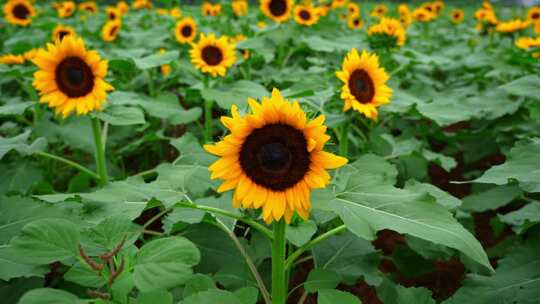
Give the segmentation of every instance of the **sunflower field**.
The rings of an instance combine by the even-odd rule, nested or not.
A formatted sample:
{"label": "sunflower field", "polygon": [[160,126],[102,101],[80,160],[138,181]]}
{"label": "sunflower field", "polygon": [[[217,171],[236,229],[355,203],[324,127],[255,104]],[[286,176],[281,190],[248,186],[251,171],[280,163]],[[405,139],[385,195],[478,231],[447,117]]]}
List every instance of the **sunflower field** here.
{"label": "sunflower field", "polygon": [[382,304],[540,304],[540,7],[473,1],[420,1],[284,0],[177,1],[173,0],[89,1],[3,0],[0,21],[0,303],[40,304],[101,303],[134,304]]}

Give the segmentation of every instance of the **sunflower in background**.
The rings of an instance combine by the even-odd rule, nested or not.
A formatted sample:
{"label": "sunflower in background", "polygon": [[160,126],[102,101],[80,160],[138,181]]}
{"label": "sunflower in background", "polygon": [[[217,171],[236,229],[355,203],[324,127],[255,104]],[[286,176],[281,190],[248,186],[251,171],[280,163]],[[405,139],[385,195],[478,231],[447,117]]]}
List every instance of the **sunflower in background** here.
{"label": "sunflower in background", "polygon": [[537,35],[540,35],[540,21],[537,21],[534,25],[534,30]]}
{"label": "sunflower in background", "polygon": [[347,3],[348,0],[333,0],[331,4],[331,7],[335,9],[335,8],[339,8],[344,7]]}
{"label": "sunflower in background", "polygon": [[397,9],[400,17],[400,21],[404,27],[408,27],[412,22],[413,19],[412,14],[409,8],[406,4],[400,4]]}
{"label": "sunflower in background", "polygon": [[355,16],[349,16],[347,20],[347,26],[351,29],[355,30],[360,29],[364,26],[364,22],[363,21],[359,15]]}
{"label": "sunflower in background", "polygon": [[379,4],[374,7],[370,15],[370,16],[377,17],[382,17],[387,14],[388,10],[388,8],[383,4]]}
{"label": "sunflower in background", "polygon": [[217,38],[213,33],[207,36],[202,32],[198,42],[192,45],[192,49],[190,51],[191,62],[202,72],[210,75],[214,77],[219,76],[223,77],[226,75],[227,69],[231,67],[236,60],[235,49],[235,45],[228,42],[228,38],[224,36]]}
{"label": "sunflower in background", "polygon": [[116,40],[119,33],[121,29],[121,24],[122,26],[121,20],[117,19],[118,20],[107,21],[103,27],[102,26],[101,34],[102,40],[107,42],[111,42]]}
{"label": "sunflower in background", "polygon": [[107,91],[112,91],[113,87],[104,81],[108,68],[108,62],[101,59],[97,52],[86,50],[83,40],[74,36],[68,36],[54,44],[48,44],[46,49],[39,50],[33,61],[38,67],[38,71],[34,73],[33,85],[39,92],[41,102],[49,105],[57,114],[61,114],[64,118],[74,112],[78,115],[83,115],[95,110],[100,110],[107,98]]}
{"label": "sunflower in background", "polygon": [[221,158],[209,167],[212,179],[220,179],[224,181],[217,190],[219,193],[235,189],[232,206],[239,208],[262,209],[262,217],[267,224],[283,219],[289,224],[294,212],[307,221],[311,207],[310,196],[311,190],[325,187],[332,179],[326,170],[338,168],[346,164],[348,159],[324,151],[324,146],[331,137],[326,134],[327,128],[324,124],[325,116],[321,115],[310,121],[297,101],[292,102],[283,98],[278,89],[273,89],[271,97],[263,97],[261,103],[249,98],[248,102],[252,112],[241,117],[235,104],[231,109],[232,117],[222,117],[221,122],[231,132],[216,144],[204,146],[205,150]]}
{"label": "sunflower in background", "polygon": [[427,10],[424,8],[420,7],[420,8],[415,9],[412,14],[412,18],[417,21],[425,23],[425,22],[429,22],[435,19],[435,15],[431,12]]}
{"label": "sunflower in background", "polygon": [[406,39],[406,33],[404,28],[400,21],[394,18],[390,18],[382,17],[379,23],[369,27],[368,32],[369,39],[370,45],[374,48],[390,48],[398,46],[404,46]]}
{"label": "sunflower in background", "polygon": [[435,14],[438,15],[439,15],[444,8],[445,6],[444,2],[439,0],[440,1],[434,1],[432,4],[433,9]]}
{"label": "sunflower in background", "polygon": [[452,23],[457,24],[461,23],[464,19],[464,11],[461,9],[455,9],[451,11],[450,15]]}
{"label": "sunflower in background", "polygon": [[348,15],[350,17],[354,17],[359,15],[360,13],[360,9],[359,5],[353,2],[351,2],[347,5]]}
{"label": "sunflower in background", "polygon": [[63,18],[67,18],[73,15],[75,8],[76,7],[74,2],[72,1],[62,1],[57,8],[57,12],[59,17]]}
{"label": "sunflower in background", "polygon": [[162,16],[169,15],[169,13],[168,9],[162,8],[156,8],[155,11],[157,14]]}
{"label": "sunflower in background", "polygon": [[124,1],[119,1],[116,6],[116,8],[120,11],[121,15],[126,15],[129,10],[129,5]]}
{"label": "sunflower in background", "polygon": [[111,21],[118,20],[121,18],[122,14],[120,10],[120,9],[117,8],[119,7],[109,6],[106,9],[106,15],[108,20]]}
{"label": "sunflower in background", "polygon": [[293,0],[260,0],[260,8],[264,15],[265,15],[276,22],[285,22],[290,18],[291,12],[293,8],[294,2]]}
{"label": "sunflower in background", "polygon": [[530,21],[524,21],[518,18],[513,20],[498,23],[495,28],[497,32],[501,33],[510,34],[512,33],[521,31],[525,29],[531,25]]}
{"label": "sunflower in background", "polygon": [[191,42],[195,39],[197,32],[197,27],[195,22],[191,17],[187,17],[178,21],[175,26],[175,37],[178,42],[182,44],[190,43]]}
{"label": "sunflower in background", "polygon": [[434,15],[436,15],[436,10],[434,4],[431,2],[428,2],[424,3],[419,7],[429,12]]}
{"label": "sunflower in background", "polygon": [[[247,39],[247,37],[246,36],[242,34],[239,34],[232,37],[228,40],[232,43],[236,44]],[[239,51],[242,56],[245,60],[249,59],[251,55],[251,52],[247,49],[239,49]]]}
{"label": "sunflower in background", "polygon": [[5,3],[3,7],[4,15],[4,19],[9,23],[14,25],[23,26],[28,26],[32,21],[32,19],[36,14],[35,10],[32,4],[27,0],[10,0]]}
{"label": "sunflower in background", "polygon": [[309,5],[296,5],[294,9],[294,18],[296,22],[297,23],[304,26],[311,26],[317,23],[319,19],[319,16],[313,6]]}
{"label": "sunflower in background", "polygon": [[[160,71],[162,75],[166,77],[169,76],[172,70],[171,66],[168,64],[164,64],[160,66]],[[163,48],[162,48],[158,51],[159,54],[163,54],[167,51]]]}
{"label": "sunflower in background", "polygon": [[217,3],[213,5],[211,13],[212,16],[217,16],[221,14],[222,9],[222,5],[219,3]]}
{"label": "sunflower in background", "polygon": [[231,6],[232,4],[232,9],[234,14],[238,17],[245,16],[248,12],[249,5],[247,0],[233,0]]}
{"label": "sunflower in background", "polygon": [[24,56],[20,55],[8,54],[4,55],[0,55],[0,64],[11,65],[15,65],[22,64],[26,61],[25,60]]}
{"label": "sunflower in background", "polygon": [[201,7],[201,11],[204,17],[205,16],[211,16],[213,7],[211,3],[207,2],[204,2]]}
{"label": "sunflower in background", "polygon": [[263,21],[258,21],[256,24],[257,28],[262,29],[266,28],[267,27],[267,23]]}
{"label": "sunflower in background", "polygon": [[182,16],[182,12],[180,8],[176,7],[174,8],[173,8],[169,11],[169,15],[175,19],[177,19],[181,17]]}
{"label": "sunflower in background", "polygon": [[336,76],[344,83],[341,92],[341,97],[344,101],[343,111],[347,111],[351,108],[363,114],[367,117],[374,120],[378,119],[378,114],[377,107],[389,103],[392,93],[392,89],[385,84],[389,79],[389,77],[383,68],[379,67],[379,59],[377,55],[368,53],[365,49],[360,55],[354,47],[347,55],[343,62],[342,70],[336,72]]}
{"label": "sunflower in background", "polygon": [[75,29],[69,26],[61,25],[59,24],[53,29],[52,34],[53,41],[60,41],[64,39],[65,37],[70,36],[75,36],[76,34]]}
{"label": "sunflower in background", "polygon": [[135,9],[150,9],[154,6],[153,5],[151,0],[134,0],[132,4],[132,7]]}
{"label": "sunflower in background", "polygon": [[323,17],[327,15],[330,10],[330,6],[325,5],[321,5],[316,7],[315,6],[318,15],[321,17]]}
{"label": "sunflower in background", "polygon": [[[516,47],[525,50],[529,52],[532,50],[538,50],[540,51],[540,37],[533,38],[531,37],[520,37],[522,38],[518,38],[515,42]],[[532,54],[533,59],[534,58],[540,58],[540,52],[534,52]]]}
{"label": "sunflower in background", "polygon": [[98,12],[98,8],[95,2],[93,1],[86,1],[81,3],[80,3],[78,7],[79,9],[85,11],[89,13],[94,14]]}
{"label": "sunflower in background", "polygon": [[540,21],[540,8],[539,6],[535,6],[530,8],[527,13],[527,20],[531,21],[532,22],[536,22]]}

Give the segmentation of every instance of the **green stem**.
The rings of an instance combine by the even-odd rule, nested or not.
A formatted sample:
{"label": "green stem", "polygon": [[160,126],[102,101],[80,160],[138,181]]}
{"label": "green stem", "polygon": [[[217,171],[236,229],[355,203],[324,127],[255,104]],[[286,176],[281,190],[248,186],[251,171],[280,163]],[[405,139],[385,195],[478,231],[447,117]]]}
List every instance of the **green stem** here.
{"label": "green stem", "polygon": [[95,147],[95,153],[96,165],[99,177],[102,185],[106,185],[108,182],[108,177],[107,173],[106,164],[105,152],[103,143],[102,139],[102,135],[101,124],[98,118],[92,117],[92,126],[93,136]]}
{"label": "green stem", "polygon": [[278,222],[274,222],[274,239],[272,249],[272,304],[285,304],[287,296],[286,275],[285,276],[286,242],[285,236],[286,226],[285,222],[283,219]]}
{"label": "green stem", "polygon": [[48,152],[36,152],[35,154],[43,157],[58,161],[71,166],[77,169],[82,172],[87,174],[95,179],[100,180],[100,177],[96,173],[85,167],[73,161],[66,159],[62,157],[47,153]]}
{"label": "green stem", "polygon": [[342,225],[330,230],[314,239],[309,242],[298,249],[293,253],[288,258],[285,263],[285,269],[290,269],[296,260],[305,252],[309,250],[319,243],[327,239],[332,236],[341,232],[347,229],[346,225]]}
{"label": "green stem", "polygon": [[[205,115],[204,122],[205,129],[204,132],[204,142],[207,143],[211,142],[213,137],[213,132],[212,128],[213,128],[212,114],[213,100],[205,99],[204,102],[204,117]],[[205,76],[204,81],[204,87],[205,89],[209,88],[209,80],[208,76]]]}
{"label": "green stem", "polygon": [[152,75],[150,69],[149,71],[148,69],[144,71],[144,73],[147,79],[148,85],[149,94],[151,97],[155,97],[156,95],[156,90]]}
{"label": "green stem", "polygon": [[346,121],[342,126],[339,141],[339,152],[341,156],[346,157],[348,156],[348,135],[350,126],[350,122]]}

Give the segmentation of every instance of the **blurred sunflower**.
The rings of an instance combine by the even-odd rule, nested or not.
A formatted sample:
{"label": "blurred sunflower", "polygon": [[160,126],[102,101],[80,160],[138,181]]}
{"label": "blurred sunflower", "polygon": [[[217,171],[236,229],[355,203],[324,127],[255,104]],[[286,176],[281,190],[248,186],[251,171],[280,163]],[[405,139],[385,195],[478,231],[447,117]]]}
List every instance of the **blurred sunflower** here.
{"label": "blurred sunflower", "polygon": [[360,13],[360,9],[359,5],[353,2],[350,2],[347,6],[348,13],[349,17],[358,16]]}
{"label": "blurred sunflower", "polygon": [[181,9],[177,7],[173,8],[172,8],[169,13],[171,17],[175,18],[176,19],[180,18],[182,15]]}
{"label": "blurred sunflower", "polygon": [[407,4],[401,3],[403,4],[398,5],[397,9],[398,13],[399,14],[401,15],[406,14],[410,14],[410,10]]}
{"label": "blurred sunflower", "polygon": [[375,54],[370,54],[364,50],[360,56],[357,51],[354,47],[347,55],[343,62],[342,70],[335,73],[344,84],[342,88],[341,97],[344,101],[343,111],[347,111],[351,108],[363,114],[370,119],[376,120],[378,116],[377,107],[390,102],[390,98],[392,94],[392,89],[386,85],[389,77],[383,68],[379,67],[379,57]]}
{"label": "blurred sunflower", "polygon": [[345,6],[346,5],[348,0],[333,0],[331,4],[331,7],[334,8],[340,8]]}
{"label": "blurred sunflower", "polygon": [[270,18],[276,22],[282,22],[286,21],[290,18],[290,14],[294,4],[294,0],[260,0],[260,8],[264,15]]}
{"label": "blurred sunflower", "polygon": [[535,22],[534,26],[534,30],[537,35],[540,35],[540,21],[536,21],[538,22]]}
{"label": "blurred sunflower", "polygon": [[34,48],[23,53],[23,55],[24,59],[28,61],[32,61],[36,56],[39,50]]}
{"label": "blurred sunflower", "polygon": [[540,48],[540,37],[533,38],[531,37],[519,37],[515,42],[516,47],[527,50],[530,48]]}
{"label": "blurred sunflower", "polygon": [[420,22],[427,22],[431,21],[435,19],[435,17],[433,13],[429,11],[424,8],[418,8],[414,10],[412,14],[413,19]]}
{"label": "blurred sunflower", "polygon": [[248,12],[248,1],[246,0],[233,0],[232,3],[232,9],[234,14],[238,17],[240,17],[246,15]]}
{"label": "blurred sunflower", "polygon": [[212,16],[216,16],[220,15],[220,14],[222,10],[222,5],[219,3],[217,3],[213,5],[211,13]]}
{"label": "blurred sunflower", "polygon": [[256,25],[259,29],[263,29],[267,27],[267,26],[266,22],[262,21],[258,21],[256,24]]}
{"label": "blurred sunflower", "polygon": [[75,10],[75,3],[72,1],[64,1],[62,2],[61,2],[57,9],[58,16],[62,18],[67,18],[73,15],[73,14]]}
{"label": "blurred sunflower", "polygon": [[122,26],[121,20],[117,20],[107,21],[103,27],[102,26],[101,34],[102,40],[107,42],[111,42],[116,40],[119,33],[121,29],[121,24]]}
{"label": "blurred sunflower", "polygon": [[100,110],[107,97],[107,91],[113,90],[113,87],[104,81],[108,67],[107,61],[101,59],[97,52],[86,50],[83,40],[74,36],[68,36],[54,44],[48,44],[46,49],[39,50],[33,61],[38,67],[38,71],[34,73],[33,86],[39,91],[41,103],[46,103],[58,113],[66,117],[75,111],[79,116],[94,110]]}
{"label": "blurred sunflower", "polygon": [[162,8],[158,8],[154,10],[156,11],[155,12],[159,15],[164,16],[169,15],[169,13],[168,9]]}
{"label": "blurred sunflower", "polygon": [[373,9],[370,15],[371,16],[376,17],[380,17],[384,16],[388,12],[388,8],[383,4],[377,4]]}
{"label": "blurred sunflower", "polygon": [[[171,66],[168,64],[164,64],[160,66],[160,71],[162,75],[166,77],[169,76],[172,70]],[[162,48],[158,51],[159,54],[163,54],[167,51],[166,50]]]}
{"label": "blurred sunflower", "polygon": [[429,2],[428,2],[421,4],[420,8],[424,9],[434,15],[436,14],[436,10],[433,3]]}
{"label": "blurred sunflower", "polygon": [[527,15],[527,19],[530,21],[535,22],[540,21],[540,7],[536,6],[537,7],[532,7],[528,10]]}
{"label": "blurred sunflower", "polygon": [[129,5],[124,1],[119,1],[116,6],[116,7],[119,11],[122,14],[120,15],[125,15],[129,10]]}
{"label": "blurred sunflower", "polygon": [[326,133],[327,128],[324,124],[325,116],[321,115],[310,121],[298,103],[285,100],[278,90],[274,89],[270,98],[264,96],[261,103],[249,98],[248,102],[252,112],[241,117],[235,104],[231,107],[232,117],[222,117],[221,121],[226,128],[230,130],[230,134],[226,136],[218,143],[204,146],[205,150],[221,158],[210,166],[211,178],[224,180],[217,192],[223,192],[235,189],[232,206],[240,208],[262,209],[262,217],[267,224],[284,219],[288,224],[295,212],[304,219],[308,219],[311,207],[310,196],[311,189],[324,188],[332,179],[326,170],[338,168],[348,163],[346,159],[323,150],[325,144],[330,138]]}
{"label": "blurred sunflower", "polygon": [[132,4],[132,7],[135,9],[150,9],[154,6],[153,5],[151,0],[134,0]]}
{"label": "blurred sunflower", "polygon": [[440,14],[440,13],[443,9],[445,5],[443,1],[439,0],[438,1],[434,1],[432,4],[433,9],[435,14]]}
{"label": "blurred sunflower", "polygon": [[28,26],[32,21],[32,19],[36,14],[35,10],[30,1],[26,0],[10,0],[5,3],[3,7],[4,15],[4,19],[9,23],[15,25],[24,26]]}
{"label": "blurred sunflower", "polygon": [[502,33],[512,33],[524,30],[525,29],[530,26],[530,22],[528,21],[524,21],[518,18],[516,19],[504,22],[499,22],[496,26],[495,28],[497,32]]}
{"label": "blurred sunflower", "polygon": [[325,5],[321,5],[321,6],[316,7],[316,11],[318,15],[322,17],[327,15],[330,9],[330,6]]}
{"label": "blurred sunflower", "polygon": [[106,15],[108,20],[111,21],[115,20],[119,20],[122,15],[122,14],[119,8],[112,6],[108,6],[106,9]]}
{"label": "blurred sunflower", "polygon": [[8,54],[4,55],[0,55],[0,64],[13,65],[18,64],[22,64],[26,61],[25,60],[24,56],[20,55]]}
{"label": "blurred sunflower", "polygon": [[79,10],[82,10],[92,14],[94,14],[98,12],[98,8],[95,2],[93,1],[87,1],[80,3],[78,7],[79,7]]}
{"label": "blurred sunflower", "polygon": [[226,75],[227,69],[231,67],[236,60],[235,49],[235,44],[229,43],[227,37],[223,36],[218,39],[213,33],[207,36],[201,32],[199,41],[192,45],[192,49],[190,51],[191,62],[203,73],[207,73],[214,77],[219,76],[223,77]]}
{"label": "blurred sunflower", "polygon": [[195,22],[191,17],[187,17],[178,21],[175,26],[175,37],[178,42],[182,44],[191,43],[189,42],[193,41],[196,36],[197,32],[197,27]]}
{"label": "blurred sunflower", "polygon": [[499,21],[498,20],[494,11],[489,9],[480,9],[475,12],[475,17],[478,21],[485,22],[491,25],[497,25]]}
{"label": "blurred sunflower", "polygon": [[464,11],[460,9],[455,9],[450,12],[451,20],[454,24],[458,24],[462,22],[464,19]]}
{"label": "blurred sunflower", "polygon": [[404,28],[400,21],[394,18],[390,18],[382,17],[379,23],[371,26],[368,29],[368,34],[371,45],[376,48],[381,47],[387,47],[404,46],[406,39],[406,33]]}
{"label": "blurred sunflower", "polygon": [[312,6],[308,5],[296,5],[294,9],[294,18],[296,22],[297,23],[301,25],[307,26],[311,26],[317,23],[319,19],[319,15],[315,12],[317,11]]}
{"label": "blurred sunflower", "polygon": [[213,7],[211,3],[207,2],[204,2],[201,7],[201,11],[204,16],[211,16]]}
{"label": "blurred sunflower", "polygon": [[249,59],[251,55],[251,52],[247,49],[239,49],[240,53],[245,60]]}
{"label": "blurred sunflower", "polygon": [[364,22],[362,20],[360,16],[350,16],[347,20],[347,26],[351,29],[360,29],[364,26]]}
{"label": "blurred sunflower", "polygon": [[398,7],[398,13],[400,16],[400,21],[403,25],[404,27],[408,27],[412,22],[412,14],[409,8],[406,4],[400,4]]}
{"label": "blurred sunflower", "polygon": [[76,33],[73,27],[61,25],[59,24],[53,29],[52,36],[54,41],[60,41],[67,36],[74,36]]}

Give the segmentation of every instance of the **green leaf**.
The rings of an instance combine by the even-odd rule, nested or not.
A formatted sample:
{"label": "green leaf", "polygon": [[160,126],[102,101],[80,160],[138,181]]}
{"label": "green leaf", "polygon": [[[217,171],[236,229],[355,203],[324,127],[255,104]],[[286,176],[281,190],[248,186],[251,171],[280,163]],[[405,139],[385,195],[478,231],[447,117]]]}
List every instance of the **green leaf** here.
{"label": "green leaf", "polygon": [[215,283],[212,278],[206,275],[200,274],[194,274],[185,284],[183,292],[183,297],[186,298],[194,294],[208,290],[217,289]]}
{"label": "green leaf", "polygon": [[200,257],[199,251],[195,245],[185,238],[179,237],[168,237],[152,241],[144,245],[137,254],[134,269],[134,282],[138,289],[142,291],[150,291],[158,289],[168,289],[182,284],[191,277],[192,272],[191,268],[199,263]]}
{"label": "green leaf", "polygon": [[500,87],[501,89],[510,94],[518,96],[521,96],[534,99],[540,99],[540,77],[535,74],[531,74],[533,75],[528,75],[508,83]]}
{"label": "green leaf", "polygon": [[521,188],[527,192],[540,192],[540,159],[538,156],[540,152],[540,138],[534,138],[529,140],[518,142],[508,153],[506,162],[501,165],[491,167],[480,177],[473,181],[479,183],[488,183],[500,185],[504,185],[513,180],[517,180]]}
{"label": "green leaf", "polygon": [[44,180],[44,172],[36,163],[29,160],[22,160],[17,162],[13,162],[4,166],[0,163],[0,180],[4,181],[6,182],[0,183],[0,193],[8,193],[12,192],[27,193],[34,186]]}
{"label": "green leaf", "polygon": [[0,137],[0,161],[10,150],[15,150],[23,155],[30,155],[37,152],[42,151],[46,148],[47,142],[45,138],[40,138],[36,139],[33,143],[27,144],[30,135],[30,131],[26,131],[26,132],[11,138],[6,138]]}
{"label": "green leaf", "polygon": [[494,210],[506,205],[522,195],[522,190],[516,185],[505,185],[499,186],[492,187],[487,190],[477,193],[472,194],[468,196],[463,199],[463,204],[460,209],[471,212],[483,212],[489,210]]}
{"label": "green leaf", "polygon": [[322,289],[332,289],[336,287],[339,283],[341,281],[341,277],[333,271],[326,270],[321,268],[314,268],[309,274],[304,285],[305,290],[310,293],[316,292]]}
{"label": "green leaf", "polygon": [[8,281],[14,278],[23,277],[42,277],[51,270],[47,267],[42,267],[33,265],[29,265],[20,263],[14,255],[16,251],[10,246],[0,246],[0,280]]}
{"label": "green leaf", "polygon": [[234,295],[240,300],[239,304],[256,304],[258,299],[259,292],[257,288],[253,287],[245,287],[234,291]]}
{"label": "green leaf", "polygon": [[109,106],[104,112],[100,112],[96,114],[99,119],[112,125],[121,126],[131,125],[144,124],[145,122],[144,113],[139,109],[134,107],[114,106]]}
{"label": "green leaf", "polygon": [[23,295],[23,296],[18,303],[21,304],[67,304],[84,303],[78,297],[66,291],[57,289],[49,288],[38,288],[30,291]]}
{"label": "green leaf", "polygon": [[527,231],[531,227],[539,223],[540,223],[540,202],[536,201],[533,201],[520,209],[503,215],[498,215],[501,221],[510,225],[513,226],[513,229],[516,233],[521,234]]}
{"label": "green leaf", "polygon": [[86,264],[81,264],[81,262],[77,262],[74,266],[69,269],[64,275],[64,279],[82,286],[93,288],[99,288],[107,283],[106,279],[97,273]]}
{"label": "green leaf", "polygon": [[20,258],[30,264],[45,264],[74,257],[78,255],[79,236],[79,229],[76,225],[69,221],[64,219],[41,219],[31,222],[23,227],[20,235],[12,239],[10,243]]}
{"label": "green leaf", "polygon": [[204,99],[216,101],[219,106],[223,109],[229,110],[233,104],[238,106],[239,108],[243,108],[247,106],[248,97],[255,99],[259,99],[265,96],[271,95],[265,87],[257,83],[246,80],[240,80],[235,82],[223,85],[222,87],[212,88],[206,88],[201,92]]}
{"label": "green leaf", "polygon": [[331,289],[327,289],[318,291],[317,303],[320,304],[361,304],[362,302],[355,296],[347,292]]}
{"label": "green leaf", "polygon": [[187,132],[182,137],[171,140],[170,144],[177,149],[180,154],[178,158],[173,162],[176,164],[188,164],[192,165],[197,164],[207,166],[214,162],[217,158],[203,149],[199,143],[198,139],[191,133]]}
{"label": "green leaf", "polygon": [[29,101],[27,102],[20,102],[12,103],[0,106],[0,116],[9,115],[20,115],[24,113],[27,108],[36,103]]}
{"label": "green leaf", "polygon": [[156,291],[142,292],[140,293],[137,299],[137,304],[153,304],[157,303],[162,304],[172,304],[173,302],[173,297],[171,293],[165,290],[154,290]]}
{"label": "green leaf", "polygon": [[425,288],[415,288],[413,287],[409,288],[399,285],[395,284],[388,280],[385,280],[383,284],[377,288],[377,293],[382,302],[386,304],[403,304],[407,303],[424,304],[434,304],[436,303],[432,296],[431,291]]}
{"label": "green leaf", "polygon": [[190,296],[183,300],[180,304],[213,304],[217,303],[222,304],[238,304],[242,303],[238,297],[232,293],[224,290],[207,290]]}
{"label": "green leaf", "polygon": [[87,251],[89,246],[93,246],[93,250],[95,251],[96,255],[112,251],[125,237],[126,241],[124,247],[135,242],[138,236],[142,232],[142,228],[132,222],[133,221],[124,214],[119,214],[117,215],[113,215],[104,219],[97,225],[83,232],[83,246]]}
{"label": "green leaf", "polygon": [[164,64],[167,64],[174,60],[177,60],[179,56],[179,51],[168,51],[161,54],[153,54],[145,57],[139,58],[133,58],[135,64],[139,69],[143,70],[158,67]]}
{"label": "green leaf", "polygon": [[317,228],[316,224],[312,221],[307,220],[296,225],[291,225],[287,227],[286,234],[287,240],[296,246],[299,247],[307,243],[316,232]]}
{"label": "green leaf", "polygon": [[458,199],[444,191],[433,185],[426,183],[421,183],[417,181],[413,180],[408,180],[404,188],[416,192],[426,192],[435,198],[437,203],[442,206],[449,210],[453,210],[460,206],[462,202]]}

